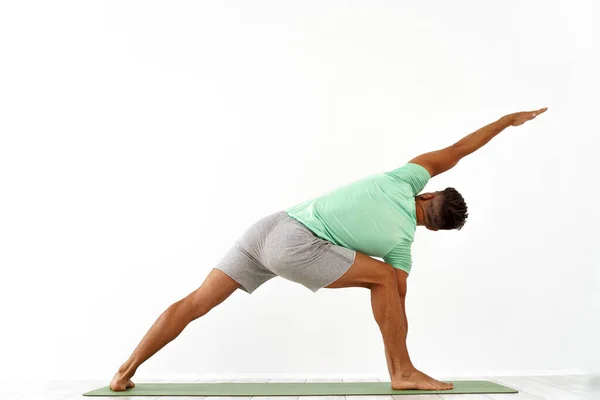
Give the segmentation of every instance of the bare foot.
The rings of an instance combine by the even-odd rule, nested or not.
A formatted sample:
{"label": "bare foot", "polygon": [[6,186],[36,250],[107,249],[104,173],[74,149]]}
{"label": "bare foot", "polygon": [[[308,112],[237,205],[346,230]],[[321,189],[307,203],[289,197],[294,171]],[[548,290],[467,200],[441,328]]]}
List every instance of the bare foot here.
{"label": "bare foot", "polygon": [[449,390],[453,388],[453,383],[447,383],[436,380],[421,372],[416,369],[408,373],[401,375],[392,380],[392,389],[397,390],[409,390],[413,389],[422,390]]}
{"label": "bare foot", "polygon": [[127,376],[123,373],[117,372],[113,378],[110,384],[110,389],[114,391],[124,391],[131,388],[135,387],[135,384],[131,381],[131,377]]}

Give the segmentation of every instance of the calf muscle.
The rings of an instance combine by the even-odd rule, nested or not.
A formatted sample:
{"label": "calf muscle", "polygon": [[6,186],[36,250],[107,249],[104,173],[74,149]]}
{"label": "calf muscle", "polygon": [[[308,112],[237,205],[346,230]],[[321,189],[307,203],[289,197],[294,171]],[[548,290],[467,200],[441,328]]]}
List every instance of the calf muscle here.
{"label": "calf muscle", "polygon": [[379,284],[371,286],[371,302],[373,314],[381,332],[384,344],[387,363],[391,379],[394,380],[399,376],[414,369],[408,353],[406,342],[407,330],[404,310],[401,304],[400,297],[395,282],[389,285],[387,284]]}
{"label": "calf muscle", "polygon": [[354,263],[345,274],[332,284],[326,287],[331,288],[358,287],[366,287],[370,289],[372,310],[375,319],[380,329],[383,339],[388,367],[392,381],[398,375],[414,369],[410,360],[406,344],[406,321],[400,295],[396,270],[389,264],[374,259],[357,251]]}

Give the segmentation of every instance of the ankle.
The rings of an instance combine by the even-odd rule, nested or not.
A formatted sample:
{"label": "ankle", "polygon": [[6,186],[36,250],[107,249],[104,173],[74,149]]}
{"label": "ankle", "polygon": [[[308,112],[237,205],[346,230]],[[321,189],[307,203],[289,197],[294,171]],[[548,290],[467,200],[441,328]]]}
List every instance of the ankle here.
{"label": "ankle", "polygon": [[417,372],[417,370],[414,366],[410,365],[406,365],[408,366],[404,366],[396,371],[395,372],[392,378],[393,380],[398,379],[404,379],[409,377],[416,372]]}
{"label": "ankle", "polygon": [[136,368],[134,367],[132,362],[128,361],[122,365],[118,370],[118,373],[123,376],[128,378],[128,379],[132,377],[135,373],[136,372]]}

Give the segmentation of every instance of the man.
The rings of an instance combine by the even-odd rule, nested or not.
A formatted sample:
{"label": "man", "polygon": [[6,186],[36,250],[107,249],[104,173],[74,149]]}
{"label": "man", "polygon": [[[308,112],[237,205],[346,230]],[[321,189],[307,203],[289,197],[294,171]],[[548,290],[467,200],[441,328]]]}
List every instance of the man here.
{"label": "man", "polygon": [[[547,110],[543,108],[535,111],[510,114],[472,133],[449,147],[421,155],[395,170],[370,176],[317,198],[265,217],[248,229],[197,290],[170,306],[157,320],[125,363],[119,369],[109,387],[118,392],[135,386],[131,379],[139,366],[182,332],[190,322],[204,315],[227,298],[238,288],[251,293],[268,279],[279,276],[301,284],[314,291],[324,288],[364,287],[370,290],[373,314],[382,334],[392,389],[444,390],[453,388],[451,384],[438,381],[417,370],[412,364],[406,346],[407,324],[405,305],[407,278],[411,268],[411,246],[416,226],[420,225],[434,231],[462,228],[467,217],[467,207],[461,195],[454,188],[418,195],[429,179],[452,168],[464,157],[479,149],[507,127],[520,125]],[[382,257],[383,262],[370,257]]]}

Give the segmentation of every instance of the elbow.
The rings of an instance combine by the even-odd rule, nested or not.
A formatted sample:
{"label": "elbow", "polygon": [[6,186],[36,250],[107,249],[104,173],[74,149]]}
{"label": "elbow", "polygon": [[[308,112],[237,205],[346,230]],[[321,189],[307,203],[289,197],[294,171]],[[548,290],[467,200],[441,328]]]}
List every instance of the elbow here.
{"label": "elbow", "polygon": [[468,146],[464,144],[461,144],[457,143],[449,147],[450,151],[451,157],[454,161],[454,165],[456,165],[460,159],[461,159],[472,152],[472,150],[469,150]]}

